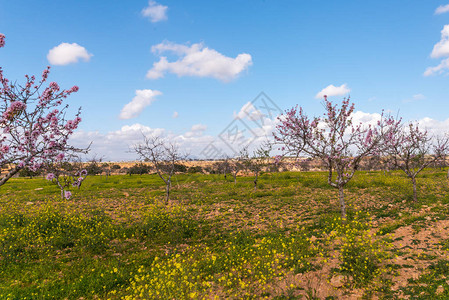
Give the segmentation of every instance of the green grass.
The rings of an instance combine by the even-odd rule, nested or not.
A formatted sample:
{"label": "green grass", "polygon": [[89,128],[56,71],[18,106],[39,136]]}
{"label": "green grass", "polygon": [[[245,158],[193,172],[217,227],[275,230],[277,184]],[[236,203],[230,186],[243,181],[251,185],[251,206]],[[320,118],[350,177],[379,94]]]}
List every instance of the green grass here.
{"label": "green grass", "polygon": [[[344,190],[348,210],[348,221],[342,224],[336,190],[328,186],[324,172],[306,172],[264,173],[259,178],[259,188],[254,192],[252,177],[239,177],[235,186],[232,176],[193,174],[177,175],[173,181],[170,205],[164,205],[164,184],[157,175],[90,176],[69,200],[61,200],[57,187],[41,177],[32,179],[14,178],[0,188],[0,299],[186,299],[237,298],[310,299],[314,297],[336,299],[357,289],[362,290],[366,297],[374,296],[391,298],[418,293],[431,297],[445,294],[439,286],[446,287],[440,274],[447,274],[447,262],[440,260],[440,251],[448,251],[448,243],[444,234],[430,246],[417,236],[410,240],[405,237],[395,238],[390,235],[409,228],[414,236],[424,232],[435,222],[444,222],[448,214],[449,188],[443,171],[427,170],[418,178],[419,203],[410,203],[411,187],[409,180],[398,171],[385,176],[382,172],[359,172]],[[394,283],[403,271],[414,266],[424,271],[409,286],[395,287]],[[346,280],[342,286],[329,288],[333,278],[342,274]],[[402,264],[396,264],[395,255],[407,260]],[[414,249],[425,249],[418,259]]]}

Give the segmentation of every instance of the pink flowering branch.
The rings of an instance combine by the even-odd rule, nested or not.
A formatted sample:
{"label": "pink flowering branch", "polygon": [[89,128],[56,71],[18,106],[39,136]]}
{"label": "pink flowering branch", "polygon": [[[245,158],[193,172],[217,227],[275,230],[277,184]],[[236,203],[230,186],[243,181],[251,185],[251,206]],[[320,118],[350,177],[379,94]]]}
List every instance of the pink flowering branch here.
{"label": "pink flowering branch", "polygon": [[325,113],[320,117],[309,118],[304,112],[302,108],[297,106],[289,110],[279,118],[280,123],[275,134],[275,141],[282,145],[282,150],[289,155],[293,155],[297,158],[302,155],[321,160],[328,171],[328,184],[339,189],[339,196],[342,218],[346,219],[346,211],[343,188],[353,177],[361,162],[366,156],[378,154],[384,137],[395,131],[400,122],[391,117],[382,115],[376,126],[360,124],[353,124],[352,117],[354,110],[354,104],[350,104],[349,98],[343,100],[341,106],[333,105],[325,95],[324,100]]}
{"label": "pink flowering branch", "polygon": [[[66,119],[66,113],[68,105],[63,106],[63,101],[71,94],[78,91],[79,87],[75,86],[67,90],[61,89],[56,82],[50,82],[46,87],[50,67],[46,67],[38,81],[35,76],[25,75],[25,84],[12,83],[5,77],[2,69],[0,67],[0,168],[8,170],[0,179],[0,187],[23,168],[27,168],[32,171],[36,171],[46,162],[64,154],[68,151],[83,151],[88,149],[78,149],[69,145],[68,140],[81,122],[80,114],[81,110],[76,113],[74,119]],[[0,35],[0,45],[4,45],[4,35]]]}
{"label": "pink flowering branch", "polygon": [[60,155],[52,160],[47,162],[43,167],[47,173],[46,179],[57,185],[59,187],[61,194],[61,199],[69,199],[72,194],[69,190],[70,187],[76,187],[79,189],[82,183],[88,175],[88,173],[77,154],[79,152],[68,152],[64,155]]}
{"label": "pink flowering branch", "polygon": [[418,124],[409,123],[408,126],[402,126],[396,131],[391,133],[385,140],[385,148],[383,149],[384,155],[390,158],[394,166],[402,170],[412,182],[413,188],[413,200],[417,203],[417,189],[416,176],[426,167],[440,159],[445,158],[449,150],[449,138],[447,135],[442,137],[436,137],[430,136],[426,130],[421,130]]}
{"label": "pink flowering branch", "polygon": [[5,45],[5,35],[1,33],[0,34],[0,48],[4,47]]}

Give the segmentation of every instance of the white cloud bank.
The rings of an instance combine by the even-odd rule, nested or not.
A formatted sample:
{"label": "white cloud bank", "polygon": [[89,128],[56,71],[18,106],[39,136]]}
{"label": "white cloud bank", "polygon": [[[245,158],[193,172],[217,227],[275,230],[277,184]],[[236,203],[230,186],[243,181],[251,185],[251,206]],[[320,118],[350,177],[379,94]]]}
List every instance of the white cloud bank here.
{"label": "white cloud bank", "polygon": [[[449,25],[445,25],[441,33],[441,40],[436,44],[434,46],[430,56],[433,58],[449,57]],[[441,74],[445,72],[449,69],[449,58],[441,60],[440,64],[434,67],[429,67],[424,71],[424,76],[429,76],[437,74]]]}
{"label": "white cloud bank", "polygon": [[449,12],[449,4],[445,5],[442,5],[438,7],[435,11],[435,13],[436,15],[445,13]]}
{"label": "white cloud bank", "polygon": [[[187,132],[180,134],[175,134],[163,128],[153,128],[137,123],[124,126],[118,130],[105,133],[100,133],[96,131],[87,131],[79,130],[75,132],[70,141],[71,144],[78,147],[84,147],[91,141],[93,142],[91,149],[90,156],[97,155],[104,157],[106,161],[110,161],[133,160],[137,159],[137,155],[129,151],[132,146],[143,141],[143,135],[167,137],[179,145],[181,151],[185,153],[189,153],[191,157],[204,158],[201,153],[211,142],[216,147],[225,153],[232,154],[229,150],[228,146],[216,136],[208,135],[203,135],[208,126],[201,124],[197,124],[192,126]],[[251,143],[250,147],[254,149],[266,140],[266,137],[271,137],[272,133],[280,121],[276,118],[272,119],[264,118],[264,125],[259,127],[252,127],[252,132],[258,137]],[[427,129],[430,134],[441,135],[449,131],[449,119],[441,121],[426,117],[418,121],[423,129]],[[352,116],[353,120],[353,124],[376,125],[381,116],[379,113],[369,113],[361,111],[356,111]],[[250,121],[245,117],[245,122]],[[243,136],[245,132],[240,132]]]}
{"label": "white cloud bank", "polygon": [[422,119],[417,122],[423,127],[421,128],[428,130],[430,134],[436,135],[439,136],[449,133],[449,119],[447,119],[443,121],[436,120],[426,117]]}
{"label": "white cloud bank", "polygon": [[[251,55],[244,53],[238,55],[234,58],[225,56],[213,49],[206,47],[201,43],[194,44],[189,47],[185,45],[173,43],[166,41],[152,47],[152,52],[156,54],[160,56],[159,61],[154,63],[152,68],[148,71],[146,77],[150,79],[157,79],[163,77],[167,72],[182,76],[211,77],[222,81],[227,82],[235,78],[242,72],[252,65],[252,59]],[[168,61],[167,57],[159,55],[165,52],[170,52],[178,56],[178,60],[171,62]]]}
{"label": "white cloud bank", "polygon": [[[104,157],[106,161],[112,161],[133,160],[137,159],[137,155],[131,152],[132,146],[143,141],[142,133],[148,136],[157,136],[166,137],[175,142],[183,153],[187,153],[194,158],[218,158],[216,157],[206,157],[203,151],[212,143],[214,146],[223,151],[223,154],[233,155],[232,151],[227,144],[216,135],[204,135],[208,125],[202,124],[194,124],[190,129],[185,132],[179,134],[175,134],[163,128],[151,128],[142,124],[136,123],[137,124],[127,125],[116,131],[112,131],[105,133],[100,133],[97,131],[87,131],[79,130],[75,132],[70,141],[71,144],[78,147],[85,147],[89,142],[93,142],[91,147],[90,156],[95,155]],[[242,120],[252,128],[250,133],[243,127],[239,127],[239,133],[242,138],[255,137],[250,145],[250,149],[254,149],[266,140],[266,137],[271,137],[274,130],[279,122],[276,115],[271,119],[258,110],[248,101],[240,110],[240,116]],[[237,118],[236,122],[241,122]]]}
{"label": "white cloud bank", "polygon": [[316,94],[315,98],[318,99],[322,99],[326,94],[328,97],[335,96],[339,96],[346,95],[351,91],[350,88],[348,88],[347,84],[343,84],[340,86],[335,86],[331,84],[332,85],[330,85],[323,89],[318,93]]}
{"label": "white cloud bank", "polygon": [[68,44],[70,43],[61,43],[61,44],[51,49],[48,53],[47,58],[50,64],[55,65],[65,65],[79,62],[79,60],[89,61],[93,55],[89,53],[85,48],[81,46],[76,43]]}
{"label": "white cloud bank", "polygon": [[148,89],[143,90],[136,90],[136,96],[132,100],[132,101],[125,105],[121,111],[119,118],[122,119],[129,119],[137,117],[144,109],[146,107],[150,105],[155,99],[155,97],[162,94],[160,91]]}
{"label": "white cloud bank", "polygon": [[[183,153],[188,153],[194,157],[198,155],[208,144],[215,140],[213,136],[203,136],[202,134],[204,127],[200,124],[192,126],[191,130],[183,134],[176,135],[163,128],[153,128],[137,123],[136,124],[128,125],[122,127],[118,130],[105,133],[101,133],[97,131],[88,131],[78,130],[71,136],[70,143],[75,146],[84,147],[92,140],[91,150],[88,157],[95,155],[103,157],[105,161],[132,161],[138,158],[136,154],[131,151],[133,145],[143,142],[143,134],[147,136],[156,136],[165,137],[175,142]],[[224,148],[224,145],[219,146]]]}
{"label": "white cloud bank", "polygon": [[168,7],[157,3],[157,2],[150,0],[148,6],[144,8],[141,12],[143,16],[149,18],[150,21],[154,23],[159,22],[165,20],[167,20],[167,13]]}

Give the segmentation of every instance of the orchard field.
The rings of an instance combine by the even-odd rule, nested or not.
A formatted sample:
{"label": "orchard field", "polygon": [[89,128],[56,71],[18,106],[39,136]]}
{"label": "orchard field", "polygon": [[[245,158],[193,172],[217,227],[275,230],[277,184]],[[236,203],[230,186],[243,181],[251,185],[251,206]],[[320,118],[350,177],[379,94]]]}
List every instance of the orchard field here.
{"label": "orchard field", "polygon": [[410,180],[401,172],[359,171],[344,189],[348,208],[348,220],[342,223],[338,199],[338,190],[329,186],[324,172],[261,173],[258,189],[254,190],[251,177],[238,177],[236,186],[231,176],[194,174],[174,176],[170,204],[164,205],[164,182],[156,175],[138,175],[88,176],[80,190],[74,190],[71,200],[61,200],[60,193],[55,185],[41,177],[32,179],[14,178],[0,188],[0,299],[262,299],[356,299],[365,298],[404,299],[447,299],[449,294],[449,184],[445,170],[425,169],[418,178],[418,202],[413,204]]}

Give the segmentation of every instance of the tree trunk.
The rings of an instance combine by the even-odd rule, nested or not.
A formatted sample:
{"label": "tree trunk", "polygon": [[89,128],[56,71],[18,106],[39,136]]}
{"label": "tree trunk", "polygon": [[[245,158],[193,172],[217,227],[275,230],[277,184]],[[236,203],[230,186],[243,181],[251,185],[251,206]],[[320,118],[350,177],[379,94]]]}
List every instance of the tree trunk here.
{"label": "tree trunk", "polygon": [[64,200],[64,189],[61,189],[61,199]]}
{"label": "tree trunk", "polygon": [[170,180],[169,180],[166,185],[166,199],[165,203],[167,206],[169,202],[170,188]]}
{"label": "tree trunk", "polygon": [[416,178],[414,177],[412,178],[413,188],[413,200],[416,204],[417,200],[417,193],[416,182]]}
{"label": "tree trunk", "polygon": [[254,189],[256,192],[257,188],[258,174],[256,174],[255,177],[254,182],[253,180],[254,184]]}
{"label": "tree trunk", "polygon": [[234,185],[236,185],[236,175],[234,175]]}
{"label": "tree trunk", "polygon": [[15,168],[9,171],[0,181],[0,186],[4,184],[12,177],[17,173],[19,172],[21,168],[19,168],[15,167]]}
{"label": "tree trunk", "polygon": [[344,196],[343,186],[340,186],[338,187],[339,191],[339,198],[341,209],[342,219],[344,223],[346,219],[346,209],[345,205]]}

